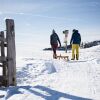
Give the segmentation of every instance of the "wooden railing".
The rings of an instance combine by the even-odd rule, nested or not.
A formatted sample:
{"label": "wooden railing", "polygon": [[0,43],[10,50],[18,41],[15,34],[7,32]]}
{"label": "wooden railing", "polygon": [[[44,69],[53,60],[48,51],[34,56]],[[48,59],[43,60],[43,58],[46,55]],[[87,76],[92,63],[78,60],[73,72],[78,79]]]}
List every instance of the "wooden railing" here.
{"label": "wooden railing", "polygon": [[1,54],[0,57],[0,67],[2,67],[2,75],[0,77],[0,86],[16,86],[16,56],[15,41],[15,35],[14,24],[14,20],[10,19],[6,19],[5,22],[6,20],[6,33],[3,32],[5,31],[1,31],[0,34],[0,45],[1,51],[0,49],[1,53],[0,51]]}

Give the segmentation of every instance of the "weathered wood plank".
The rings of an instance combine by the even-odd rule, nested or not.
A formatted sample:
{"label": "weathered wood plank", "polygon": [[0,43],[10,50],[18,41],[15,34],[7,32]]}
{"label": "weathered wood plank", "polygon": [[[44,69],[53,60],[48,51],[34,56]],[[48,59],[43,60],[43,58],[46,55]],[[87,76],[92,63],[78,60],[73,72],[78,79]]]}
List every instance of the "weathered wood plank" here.
{"label": "weathered wood plank", "polygon": [[6,42],[7,40],[4,38],[0,37],[0,41]]}
{"label": "weathered wood plank", "polygon": [[1,65],[0,63],[0,67],[3,67],[2,63]]}
{"label": "weathered wood plank", "polygon": [[0,63],[4,61],[7,61],[7,58],[5,57],[1,57],[0,55]]}
{"label": "weathered wood plank", "polygon": [[2,76],[0,76],[0,80],[4,79],[4,77]]}
{"label": "weathered wood plank", "polygon": [[3,76],[0,76],[0,86],[4,86],[7,87],[7,77]]}
{"label": "weathered wood plank", "polygon": [[[10,19],[6,19],[6,28],[7,32],[6,30],[7,37],[6,35],[7,39],[7,46],[8,44],[7,49],[7,53],[8,61],[7,65],[8,69],[8,76],[7,74],[8,78],[8,84],[9,86],[12,85],[16,86],[16,56],[15,43],[15,35],[14,24],[14,20]],[[11,58],[10,60],[8,59]]]}
{"label": "weathered wood plank", "polygon": [[[2,73],[3,73],[3,77],[6,77],[7,75],[7,62],[6,64],[7,58],[6,61],[2,61],[3,68]],[[5,56],[5,52],[4,41],[1,41],[1,57],[6,58]],[[4,79],[2,85],[4,86],[8,85],[6,83],[6,79]],[[2,31],[0,35],[1,35],[2,38],[4,38],[4,32]]]}
{"label": "weathered wood plank", "polygon": [[[7,43],[4,43],[4,47],[7,47]],[[1,47],[1,42],[0,45]]]}

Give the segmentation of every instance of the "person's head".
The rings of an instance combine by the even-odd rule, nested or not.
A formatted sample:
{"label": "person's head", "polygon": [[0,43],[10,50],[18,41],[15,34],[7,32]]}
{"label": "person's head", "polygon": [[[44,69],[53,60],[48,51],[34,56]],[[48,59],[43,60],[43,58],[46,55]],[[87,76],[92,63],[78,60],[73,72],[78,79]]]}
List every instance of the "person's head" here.
{"label": "person's head", "polygon": [[63,30],[63,34],[68,34],[69,32],[69,30],[65,30],[64,32]]}
{"label": "person's head", "polygon": [[74,32],[78,33],[78,30],[77,30]]}
{"label": "person's head", "polygon": [[52,33],[55,33],[55,30],[53,28]]}
{"label": "person's head", "polygon": [[72,32],[73,33],[77,30],[75,29],[73,29]]}

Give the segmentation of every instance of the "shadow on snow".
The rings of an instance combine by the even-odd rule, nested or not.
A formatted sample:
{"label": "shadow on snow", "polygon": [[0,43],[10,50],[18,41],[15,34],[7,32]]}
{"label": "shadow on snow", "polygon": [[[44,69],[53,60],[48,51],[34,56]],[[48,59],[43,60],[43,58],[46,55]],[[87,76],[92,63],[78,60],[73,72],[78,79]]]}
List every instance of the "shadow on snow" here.
{"label": "shadow on snow", "polygon": [[[37,96],[41,96],[40,97],[45,99],[46,100],[59,100],[61,97],[66,99],[77,100],[92,100],[92,99],[81,97],[69,94],[64,93],[51,89],[50,88],[38,85],[34,87],[30,86],[21,86],[13,87],[9,88],[7,94],[5,98],[7,99],[16,94],[22,94],[24,93],[20,91],[20,89],[24,89],[33,94]],[[36,90],[37,89],[41,91],[42,91],[42,93]],[[46,94],[42,94],[45,92],[46,92]],[[50,95],[45,95],[48,93]]]}

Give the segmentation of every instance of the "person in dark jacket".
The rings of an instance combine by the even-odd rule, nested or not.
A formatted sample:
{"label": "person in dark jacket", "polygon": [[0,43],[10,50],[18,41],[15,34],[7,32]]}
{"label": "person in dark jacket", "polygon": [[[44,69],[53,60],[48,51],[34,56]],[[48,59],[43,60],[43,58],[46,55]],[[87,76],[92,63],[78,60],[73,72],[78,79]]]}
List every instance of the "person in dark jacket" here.
{"label": "person in dark jacket", "polygon": [[54,29],[53,29],[52,33],[50,37],[50,42],[53,52],[53,58],[55,58],[56,60],[57,56],[56,51],[58,47],[58,42],[61,48],[61,43],[59,38],[57,34]]}
{"label": "person in dark jacket", "polygon": [[[81,41],[81,36],[79,32],[77,32],[79,31],[74,29],[73,32],[70,42],[70,43],[72,46],[72,59],[70,60],[74,60],[76,56],[76,60],[80,59],[79,58],[79,48]],[[76,54],[75,56],[75,52],[76,50]]]}

